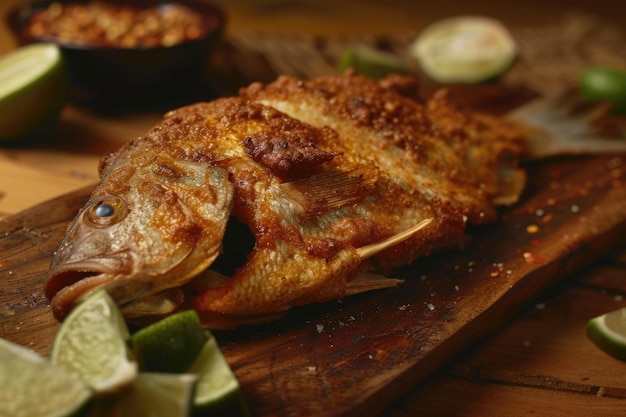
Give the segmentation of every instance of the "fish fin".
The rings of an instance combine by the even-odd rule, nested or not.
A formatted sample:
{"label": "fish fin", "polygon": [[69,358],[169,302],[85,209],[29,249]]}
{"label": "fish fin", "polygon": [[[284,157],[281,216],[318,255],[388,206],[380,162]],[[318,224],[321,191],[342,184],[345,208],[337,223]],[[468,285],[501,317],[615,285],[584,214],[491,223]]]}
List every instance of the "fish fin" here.
{"label": "fish fin", "polygon": [[189,283],[185,284],[184,288],[186,292],[193,294],[199,294],[211,288],[214,288],[222,285],[229,281],[230,281],[231,277],[211,269],[207,269],[197,276],[192,279]]}
{"label": "fish fin", "polygon": [[307,214],[316,215],[360,202],[374,188],[380,172],[377,167],[370,165],[368,166],[360,167],[352,171],[327,171],[305,178],[281,184],[281,189],[304,208]]}
{"label": "fish fin", "polygon": [[362,260],[373,256],[381,252],[386,249],[404,241],[411,237],[415,233],[428,226],[433,221],[432,217],[421,221],[414,226],[404,231],[391,236],[381,241],[361,247],[356,250],[358,255]]}
{"label": "fish fin", "polygon": [[403,282],[405,280],[390,278],[380,275],[368,273],[362,273],[357,276],[346,284],[345,296],[348,296],[357,294],[368,291],[394,287]]}
{"label": "fish fin", "polygon": [[569,89],[558,93],[533,100],[517,108],[505,115],[505,119],[522,129],[526,134],[528,141],[530,158],[538,159],[561,155],[592,154],[603,154],[621,152],[626,152],[626,138],[623,133],[618,137],[611,137],[610,133],[600,131],[596,122],[606,115],[608,109],[606,105],[584,101],[576,89]]}

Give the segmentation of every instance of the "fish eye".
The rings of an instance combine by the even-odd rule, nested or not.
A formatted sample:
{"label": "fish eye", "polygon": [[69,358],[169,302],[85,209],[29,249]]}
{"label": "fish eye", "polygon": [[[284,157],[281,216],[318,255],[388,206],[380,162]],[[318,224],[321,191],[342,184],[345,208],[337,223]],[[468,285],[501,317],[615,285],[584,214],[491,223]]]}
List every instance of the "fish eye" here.
{"label": "fish eye", "polygon": [[116,197],[109,197],[96,202],[86,209],[83,219],[88,226],[99,228],[113,225],[119,222],[125,218],[127,213],[126,206],[123,200]]}

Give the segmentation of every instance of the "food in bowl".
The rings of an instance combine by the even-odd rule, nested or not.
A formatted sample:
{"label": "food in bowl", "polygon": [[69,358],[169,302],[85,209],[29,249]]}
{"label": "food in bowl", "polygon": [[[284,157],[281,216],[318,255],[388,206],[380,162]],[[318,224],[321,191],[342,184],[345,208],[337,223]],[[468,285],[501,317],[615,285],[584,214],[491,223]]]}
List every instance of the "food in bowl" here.
{"label": "food in bowl", "polygon": [[206,35],[217,27],[208,27],[203,20],[201,14],[184,5],[172,3],[140,7],[122,4],[114,4],[96,0],[87,2],[68,3],[54,2],[34,13],[25,29],[33,38],[50,39],[69,44],[122,48],[151,47],[165,47],[199,39]]}

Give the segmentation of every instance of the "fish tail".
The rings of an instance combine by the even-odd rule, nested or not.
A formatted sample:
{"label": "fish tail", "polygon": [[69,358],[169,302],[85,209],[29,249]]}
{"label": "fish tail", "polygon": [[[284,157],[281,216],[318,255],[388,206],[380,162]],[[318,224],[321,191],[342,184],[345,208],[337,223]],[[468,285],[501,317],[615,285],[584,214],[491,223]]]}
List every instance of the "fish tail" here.
{"label": "fish tail", "polygon": [[584,100],[576,89],[569,89],[561,92],[533,100],[513,110],[505,116],[508,121],[522,128],[527,136],[530,158],[539,159],[561,155],[604,154],[626,152],[626,125],[619,129],[611,131],[600,121],[606,118],[609,108],[606,104],[591,102]]}

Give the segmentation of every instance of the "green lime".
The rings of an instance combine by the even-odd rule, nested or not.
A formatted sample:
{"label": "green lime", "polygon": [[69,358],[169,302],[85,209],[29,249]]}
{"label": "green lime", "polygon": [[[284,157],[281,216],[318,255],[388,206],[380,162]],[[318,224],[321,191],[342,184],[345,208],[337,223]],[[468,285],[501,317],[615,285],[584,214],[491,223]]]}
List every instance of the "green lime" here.
{"label": "green lime", "polygon": [[10,342],[4,339],[0,339],[0,416],[23,417],[39,417],[70,416],[78,414],[85,406],[92,396],[92,392],[86,384],[50,364],[47,360],[22,346]]}
{"label": "green lime", "polygon": [[39,43],[19,48],[0,57],[0,140],[15,140],[46,127],[51,123],[57,120],[61,109],[67,98],[68,77],[60,49],[55,44]]}
{"label": "green lime", "polygon": [[480,16],[461,16],[440,20],[426,27],[418,36],[411,46],[411,52],[420,63],[425,73],[434,80],[443,83],[450,83],[454,82],[467,83],[481,82],[495,77],[505,72],[511,65],[517,55],[517,45],[507,28],[497,20]]}
{"label": "green lime", "polygon": [[198,378],[194,402],[195,408],[203,413],[211,412],[217,415],[235,415],[248,416],[249,412],[237,379],[223,355],[215,339],[209,334],[209,339],[187,372],[196,374]]}
{"label": "green lime", "polygon": [[192,374],[146,373],[140,373],[130,385],[116,395],[98,399],[90,410],[86,417],[137,417],[141,416],[156,417],[188,417],[193,410],[192,402],[196,381],[196,376]]}
{"label": "green lime", "polygon": [[193,310],[187,310],[172,315],[141,329],[132,335],[130,340],[133,352],[141,370],[149,372],[162,372],[181,373],[186,371],[202,349],[207,339],[197,313]]}
{"label": "green lime", "polygon": [[135,362],[129,360],[129,354],[126,342],[129,336],[128,329],[119,309],[115,303],[105,290],[98,290],[72,310],[60,327],[53,342],[51,354],[51,360],[53,364],[84,381],[98,393],[109,393],[117,391],[131,383],[137,374],[137,367]]}
{"label": "green lime", "polygon": [[349,68],[352,68],[358,74],[377,79],[383,78],[391,73],[404,74],[411,74],[408,68],[396,55],[365,46],[361,45],[347,49],[341,57],[338,66],[340,72],[343,72]]}
{"label": "green lime", "polygon": [[599,348],[610,355],[621,360],[626,361],[626,307],[622,309],[601,315],[588,321],[586,328],[586,333],[589,339]]}
{"label": "green lime", "polygon": [[599,100],[611,102],[613,106],[612,110],[614,114],[626,114],[626,72],[614,68],[602,67],[590,67],[581,72],[580,77],[580,89],[584,98],[591,100]]}

